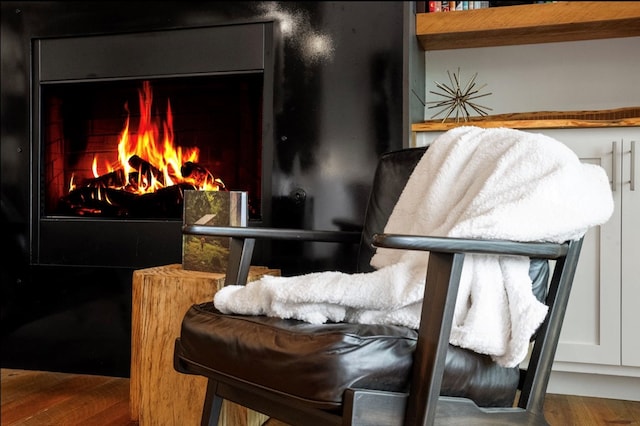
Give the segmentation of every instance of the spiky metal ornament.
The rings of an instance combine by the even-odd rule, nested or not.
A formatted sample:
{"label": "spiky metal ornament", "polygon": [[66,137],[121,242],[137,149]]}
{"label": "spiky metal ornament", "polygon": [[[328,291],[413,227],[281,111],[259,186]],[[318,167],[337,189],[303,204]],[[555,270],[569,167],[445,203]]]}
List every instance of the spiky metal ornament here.
{"label": "spiky metal ornament", "polygon": [[432,119],[441,114],[446,112],[442,122],[445,122],[455,111],[455,122],[462,120],[467,121],[470,117],[470,109],[476,112],[481,116],[487,116],[486,110],[491,110],[491,108],[480,105],[472,101],[481,97],[490,95],[491,93],[478,94],[487,85],[485,84],[475,89],[477,73],[476,72],[463,89],[461,89],[460,82],[460,67],[456,73],[452,74],[447,70],[451,86],[434,81],[435,85],[445,93],[440,93],[432,91],[429,92],[446,99],[440,101],[426,102],[433,105],[427,108],[442,108],[438,112],[431,117]]}

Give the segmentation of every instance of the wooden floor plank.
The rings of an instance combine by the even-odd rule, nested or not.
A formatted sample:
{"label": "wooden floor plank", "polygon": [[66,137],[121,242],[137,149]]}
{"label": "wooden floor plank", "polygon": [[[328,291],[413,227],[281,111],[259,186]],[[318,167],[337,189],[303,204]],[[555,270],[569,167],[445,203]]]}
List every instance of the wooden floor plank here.
{"label": "wooden floor plank", "polygon": [[640,402],[609,399],[568,395],[549,394],[545,399],[545,416],[552,426],[557,425],[591,425],[595,426],[606,425],[640,425]]}
{"label": "wooden floor plank", "polygon": [[66,373],[27,371],[2,369],[2,410],[1,417],[3,426],[16,425],[26,426],[59,425],[117,425],[121,426],[135,424],[130,422],[128,406],[129,390],[129,380],[125,378],[116,378],[100,376],[70,374]]}

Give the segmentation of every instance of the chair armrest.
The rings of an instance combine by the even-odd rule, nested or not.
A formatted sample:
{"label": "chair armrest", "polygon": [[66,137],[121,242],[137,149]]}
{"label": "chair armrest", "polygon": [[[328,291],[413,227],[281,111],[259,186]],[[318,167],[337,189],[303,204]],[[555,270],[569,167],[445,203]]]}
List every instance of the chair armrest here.
{"label": "chair armrest", "polygon": [[556,259],[566,255],[569,247],[568,243],[526,242],[520,242],[505,240],[493,240],[458,238],[421,236],[394,234],[375,234],[371,243],[376,247],[428,251],[435,251],[445,253],[467,253],[526,256],[535,258]]}
{"label": "chair armrest", "polygon": [[242,285],[246,284],[256,239],[285,240],[313,242],[360,243],[361,232],[350,232],[326,230],[315,230],[272,228],[260,228],[225,226],[186,225],[181,228],[184,235],[198,235],[220,237],[230,237],[230,250],[225,279],[225,285]]}
{"label": "chair armrest", "polygon": [[213,236],[239,238],[268,239],[325,242],[358,243],[361,237],[361,232],[353,232],[325,230],[312,230],[298,229],[276,228],[258,228],[226,226],[186,225],[182,228],[182,234]]}

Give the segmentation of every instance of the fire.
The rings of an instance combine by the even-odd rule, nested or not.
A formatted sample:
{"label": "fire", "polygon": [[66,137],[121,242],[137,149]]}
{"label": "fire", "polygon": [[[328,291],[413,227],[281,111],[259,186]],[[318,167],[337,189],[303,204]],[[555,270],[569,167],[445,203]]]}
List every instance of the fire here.
{"label": "fire", "polygon": [[[193,165],[198,165],[199,148],[184,149],[174,144],[173,116],[169,100],[167,104],[165,122],[152,116],[153,95],[150,82],[145,80],[138,91],[140,115],[137,131],[132,133],[128,105],[124,106],[128,114],[123,128],[120,134],[117,150],[119,155],[115,165],[106,163],[107,174],[121,173],[124,178],[120,189],[133,193],[140,194],[155,192],[160,189],[181,183],[191,184],[197,190],[220,190],[225,188],[224,183],[201,166],[197,166],[199,173],[192,173]],[[94,178],[99,179],[106,174],[98,173],[98,158],[94,157],[92,168]],[[70,188],[76,188],[72,178]]]}

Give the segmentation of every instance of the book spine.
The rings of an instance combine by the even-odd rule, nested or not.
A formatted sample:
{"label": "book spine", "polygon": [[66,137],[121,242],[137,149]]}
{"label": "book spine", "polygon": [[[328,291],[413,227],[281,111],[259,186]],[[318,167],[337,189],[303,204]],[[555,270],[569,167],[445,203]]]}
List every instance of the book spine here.
{"label": "book spine", "polygon": [[416,13],[425,13],[444,12],[466,10],[472,10],[492,7],[491,2],[487,1],[428,1],[424,2],[416,2]]}

